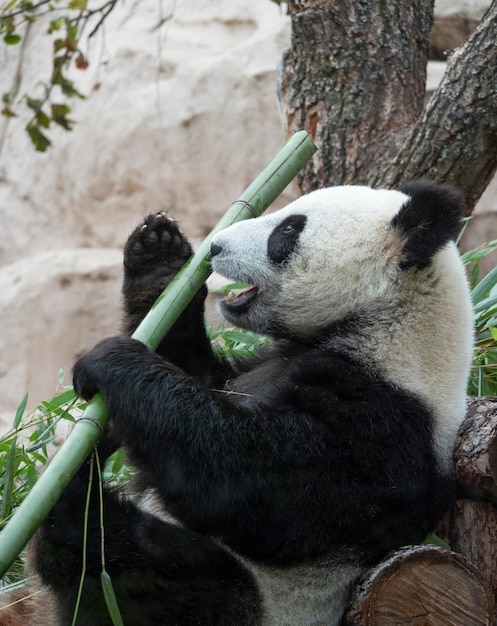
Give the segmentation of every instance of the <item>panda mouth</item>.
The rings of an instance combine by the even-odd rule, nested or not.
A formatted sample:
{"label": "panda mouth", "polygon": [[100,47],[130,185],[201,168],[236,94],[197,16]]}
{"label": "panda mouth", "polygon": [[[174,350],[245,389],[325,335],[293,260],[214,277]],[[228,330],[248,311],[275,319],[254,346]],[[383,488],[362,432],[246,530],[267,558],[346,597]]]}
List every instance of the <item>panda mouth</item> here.
{"label": "panda mouth", "polygon": [[258,286],[251,286],[250,288],[235,292],[236,291],[230,291],[227,296],[223,300],[223,304],[230,310],[238,313],[242,313],[246,311],[257,297],[259,290]]}

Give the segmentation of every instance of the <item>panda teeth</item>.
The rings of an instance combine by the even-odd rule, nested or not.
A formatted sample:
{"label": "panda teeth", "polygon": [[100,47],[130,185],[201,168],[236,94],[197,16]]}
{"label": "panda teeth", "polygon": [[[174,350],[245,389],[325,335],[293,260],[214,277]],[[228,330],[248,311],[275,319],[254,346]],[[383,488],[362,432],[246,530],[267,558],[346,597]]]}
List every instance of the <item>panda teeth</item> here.
{"label": "panda teeth", "polygon": [[258,292],[258,287],[254,286],[240,291],[236,291],[230,290],[224,300],[226,304],[237,307],[238,306],[248,305],[256,296]]}

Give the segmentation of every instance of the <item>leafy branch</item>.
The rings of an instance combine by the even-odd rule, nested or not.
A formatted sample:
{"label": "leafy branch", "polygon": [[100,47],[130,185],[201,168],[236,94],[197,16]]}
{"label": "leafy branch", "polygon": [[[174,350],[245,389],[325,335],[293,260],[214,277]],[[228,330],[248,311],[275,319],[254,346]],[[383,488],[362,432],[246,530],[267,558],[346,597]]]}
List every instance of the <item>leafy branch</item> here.
{"label": "leafy branch", "polygon": [[[71,66],[81,70],[87,69],[89,63],[80,46],[83,35],[90,25],[92,27],[87,39],[95,37],[119,0],[108,0],[93,8],[88,5],[91,0],[68,0],[64,3],[59,0],[41,0],[35,4],[27,0],[10,0],[0,11],[0,35],[6,45],[15,45],[21,42],[23,37],[22,32],[28,30],[25,28],[40,18],[51,14],[55,15],[48,23],[47,35],[54,35],[51,75],[47,81],[41,83],[42,91],[41,97],[35,98],[25,95],[20,99],[31,111],[30,118],[26,125],[26,130],[37,151],[44,151],[52,144],[46,132],[53,123],[67,130],[72,130],[73,121],[69,117],[71,110],[68,102],[72,98],[84,98],[67,74]],[[8,117],[17,117],[14,100],[17,94],[6,92],[2,96],[3,105],[2,114]],[[59,94],[63,96],[62,102]]]}

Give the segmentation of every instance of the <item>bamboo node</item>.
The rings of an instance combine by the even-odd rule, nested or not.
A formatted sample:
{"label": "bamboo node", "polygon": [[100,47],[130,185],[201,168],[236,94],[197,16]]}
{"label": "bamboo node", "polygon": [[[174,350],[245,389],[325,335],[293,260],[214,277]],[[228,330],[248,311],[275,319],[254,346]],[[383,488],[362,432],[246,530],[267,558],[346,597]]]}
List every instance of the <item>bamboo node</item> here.
{"label": "bamboo node", "polygon": [[251,218],[256,218],[259,214],[251,205],[250,203],[244,200],[240,199],[233,202],[231,206],[233,206],[237,204],[241,204],[247,207],[251,213]]}
{"label": "bamboo node", "polygon": [[104,430],[102,426],[96,418],[82,416],[76,421],[80,422],[82,421],[86,421],[90,422],[97,427],[101,434],[103,434]]}

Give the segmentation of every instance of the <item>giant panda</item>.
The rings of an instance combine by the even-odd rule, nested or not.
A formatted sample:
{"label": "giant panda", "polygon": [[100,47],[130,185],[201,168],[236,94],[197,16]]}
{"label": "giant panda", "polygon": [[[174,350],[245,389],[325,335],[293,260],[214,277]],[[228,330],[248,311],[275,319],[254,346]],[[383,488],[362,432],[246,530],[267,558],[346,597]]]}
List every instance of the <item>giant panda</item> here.
{"label": "giant panda", "polygon": [[[461,200],[454,190],[426,182],[412,182],[395,191],[350,185],[313,191],[274,213],[230,226],[212,240],[212,268],[221,275],[248,288],[221,301],[220,310],[229,323],[268,336],[257,356],[233,361],[213,350],[202,321],[206,288],[202,288],[155,353],[128,336],[192,251],[175,221],[163,213],[148,216],[129,237],[124,254],[124,335],[105,339],[74,364],[74,389],[87,400],[100,391],[110,412],[110,425],[98,449],[101,460],[123,445],[137,470],[141,493],[151,493],[167,514],[140,506],[140,497],[129,498],[105,488],[103,499],[105,561],[125,625],[337,626],[344,611],[351,588],[365,570],[396,548],[424,540],[453,494],[453,444],[465,411],[465,394],[472,349],[472,313],[465,274],[454,241],[460,227]],[[50,624],[71,624],[82,570],[83,526],[89,467],[86,462],[39,530],[30,547],[30,563],[55,602]],[[101,555],[100,506],[96,482],[88,515],[86,573],[76,625],[111,625],[100,587]]]}

